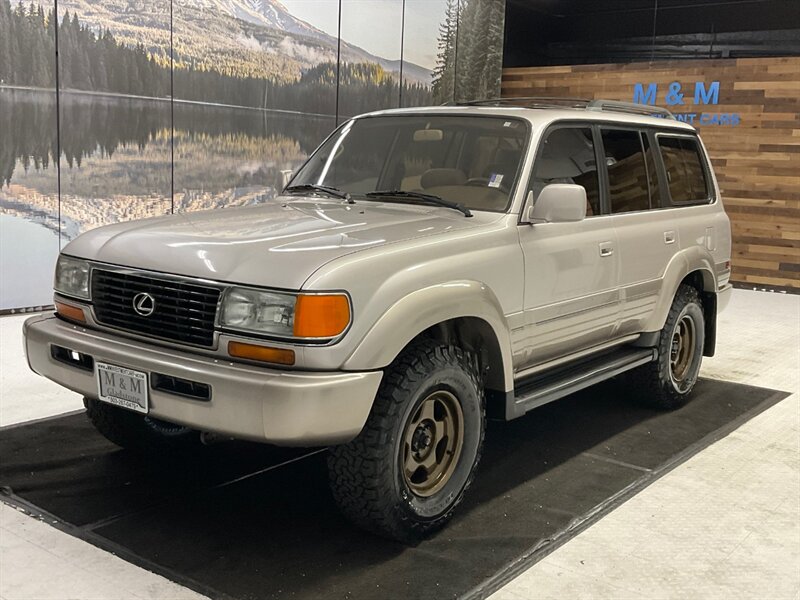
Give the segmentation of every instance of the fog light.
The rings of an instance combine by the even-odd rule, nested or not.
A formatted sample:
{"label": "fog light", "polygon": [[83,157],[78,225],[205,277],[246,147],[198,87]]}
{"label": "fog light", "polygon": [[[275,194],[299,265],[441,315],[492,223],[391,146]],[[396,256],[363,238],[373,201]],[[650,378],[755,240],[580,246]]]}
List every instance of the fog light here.
{"label": "fog light", "polygon": [[233,357],[242,358],[264,362],[287,365],[293,365],[295,362],[295,354],[293,350],[268,347],[245,343],[232,341],[228,343],[228,354]]}
{"label": "fog light", "polygon": [[75,351],[64,347],[53,345],[51,348],[51,354],[52,358],[58,361],[71,366],[88,371],[93,371],[94,362],[92,356]]}

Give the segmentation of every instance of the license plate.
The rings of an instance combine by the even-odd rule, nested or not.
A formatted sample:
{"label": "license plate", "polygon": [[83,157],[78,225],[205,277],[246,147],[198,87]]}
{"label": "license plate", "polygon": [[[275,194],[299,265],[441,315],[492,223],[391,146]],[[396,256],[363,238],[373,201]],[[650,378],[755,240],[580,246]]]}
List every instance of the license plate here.
{"label": "license plate", "polygon": [[97,368],[99,400],[140,413],[149,413],[147,373],[105,363],[97,362]]}

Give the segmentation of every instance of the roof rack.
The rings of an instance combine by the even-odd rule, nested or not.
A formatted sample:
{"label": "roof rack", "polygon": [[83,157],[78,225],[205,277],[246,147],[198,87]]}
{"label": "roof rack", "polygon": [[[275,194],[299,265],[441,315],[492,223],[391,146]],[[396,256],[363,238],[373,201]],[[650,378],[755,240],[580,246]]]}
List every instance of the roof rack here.
{"label": "roof rack", "polygon": [[659,117],[675,120],[675,116],[666,108],[629,102],[599,99],[593,100],[565,97],[502,97],[504,98],[484,99],[471,101],[446,103],[445,106],[516,106],[539,109],[550,108],[572,108],[599,111],[608,111]]}
{"label": "roof rack", "polygon": [[586,107],[589,110],[621,112],[651,116],[656,116],[676,120],[675,116],[668,109],[656,106],[621,101],[597,99],[589,102]]}
{"label": "roof rack", "polygon": [[451,106],[520,106],[526,108],[561,108],[565,107],[574,108],[584,108],[588,105],[589,101],[581,98],[561,97],[502,97],[504,98],[487,99],[459,102],[451,102],[444,104]]}

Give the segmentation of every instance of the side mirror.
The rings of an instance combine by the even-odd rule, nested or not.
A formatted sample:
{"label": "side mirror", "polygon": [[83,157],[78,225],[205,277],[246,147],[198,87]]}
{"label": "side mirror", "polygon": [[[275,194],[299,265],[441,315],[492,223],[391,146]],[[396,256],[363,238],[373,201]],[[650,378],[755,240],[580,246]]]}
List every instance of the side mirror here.
{"label": "side mirror", "polygon": [[[586,191],[584,187],[576,184],[549,184],[544,187],[533,205],[527,209],[527,221],[531,223],[547,223],[578,222],[585,219],[587,202]],[[530,191],[528,201],[532,201],[532,193]]]}
{"label": "side mirror", "polygon": [[284,189],[288,185],[291,180],[293,176],[293,170],[281,170],[281,189]]}

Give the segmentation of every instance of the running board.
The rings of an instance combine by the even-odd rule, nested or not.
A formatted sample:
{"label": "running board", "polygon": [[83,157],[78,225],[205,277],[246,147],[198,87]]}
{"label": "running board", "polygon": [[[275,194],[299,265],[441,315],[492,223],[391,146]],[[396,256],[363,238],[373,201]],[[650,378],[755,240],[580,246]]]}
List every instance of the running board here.
{"label": "running board", "polygon": [[567,364],[525,380],[515,388],[513,404],[507,412],[507,418],[516,418],[539,406],[561,398],[627,371],[655,360],[658,352],[653,348],[637,348],[627,347],[586,359]]}

